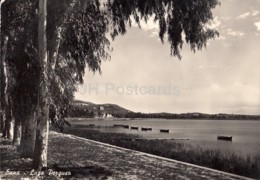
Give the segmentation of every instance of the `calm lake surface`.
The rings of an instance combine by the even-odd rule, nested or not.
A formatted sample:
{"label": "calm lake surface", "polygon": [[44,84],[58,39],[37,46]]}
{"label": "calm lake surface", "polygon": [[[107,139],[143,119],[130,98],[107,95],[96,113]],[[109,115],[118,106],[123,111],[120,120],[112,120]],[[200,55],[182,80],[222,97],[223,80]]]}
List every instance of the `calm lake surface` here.
{"label": "calm lake surface", "polygon": [[[68,119],[73,124],[82,125],[95,124],[95,126],[90,129],[96,129],[100,131],[112,132],[117,133],[126,133],[137,134],[145,138],[187,138],[190,140],[178,140],[182,142],[203,146],[209,148],[218,148],[222,150],[225,149],[242,153],[249,154],[260,155],[260,121],[238,120],[176,120],[154,119],[137,119],[133,120],[111,119],[103,120],[105,119],[84,119]],[[222,135],[233,136],[232,142],[224,141],[217,140],[217,135]],[[114,124],[119,124],[132,126],[139,127],[139,130],[133,130],[127,129],[120,127],[114,127],[113,128]],[[152,131],[141,131],[141,127],[147,127],[152,128]],[[160,133],[160,129],[169,129],[169,133]]]}

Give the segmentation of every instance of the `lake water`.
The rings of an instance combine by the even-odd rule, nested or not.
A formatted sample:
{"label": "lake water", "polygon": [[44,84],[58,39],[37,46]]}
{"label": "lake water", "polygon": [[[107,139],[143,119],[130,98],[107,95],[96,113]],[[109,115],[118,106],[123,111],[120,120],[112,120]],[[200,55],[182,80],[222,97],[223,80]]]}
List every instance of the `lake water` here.
{"label": "lake water", "polygon": [[[72,119],[68,120],[73,124],[83,124],[81,125],[96,124],[91,128],[103,131],[107,131],[117,133],[127,133],[136,134],[140,135],[145,138],[187,138],[190,140],[179,140],[185,143],[189,143],[206,146],[213,148],[227,149],[241,153],[251,154],[255,154],[260,155],[260,121],[254,121],[248,120],[244,121],[240,120],[176,120],[154,119],[141,119],[129,120],[115,119],[111,120],[97,119]],[[232,142],[216,140],[218,135],[224,135],[233,137]],[[119,124],[132,126],[139,127],[139,130],[135,130],[127,129],[120,127],[113,127],[114,124]],[[141,127],[148,127],[152,128],[152,131],[141,131]],[[169,129],[169,133],[160,133],[160,129]]]}

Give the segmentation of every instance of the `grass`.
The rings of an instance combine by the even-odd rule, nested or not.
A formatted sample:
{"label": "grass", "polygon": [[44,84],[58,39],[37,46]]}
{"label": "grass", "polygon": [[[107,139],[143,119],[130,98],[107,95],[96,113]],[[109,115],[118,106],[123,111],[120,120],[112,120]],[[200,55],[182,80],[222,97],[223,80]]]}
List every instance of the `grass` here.
{"label": "grass", "polygon": [[225,150],[201,147],[202,146],[168,140],[136,140],[134,140],[140,138],[138,135],[130,134],[103,132],[96,130],[89,129],[84,126],[75,126],[73,127],[65,128],[64,133],[72,134],[78,136],[102,142],[122,147],[140,151],[160,156],[177,160],[190,163],[223,171],[236,174],[253,178],[260,179],[260,157],[253,156],[247,155],[240,155],[236,153],[229,151]]}
{"label": "grass", "polygon": [[[33,171],[32,166],[32,159],[28,158],[21,158],[19,153],[16,148],[12,145],[12,141],[0,137],[0,155],[1,159],[0,164],[0,179],[17,180],[23,179],[29,180],[33,179],[42,180],[79,179],[108,179],[114,173],[106,168],[98,165],[85,163],[90,158],[84,158],[79,164],[79,161],[72,158],[73,154],[70,152],[75,152],[75,155],[80,157],[78,159],[82,158],[82,154],[79,156],[79,152],[83,152],[74,150],[75,145],[70,145],[77,142],[70,141],[65,141],[62,137],[58,138],[51,137],[49,140],[48,155],[48,168],[44,170],[40,171]],[[62,172],[64,173],[60,177],[58,172]],[[70,172],[69,175],[63,175],[67,172]],[[89,157],[84,153],[85,157]],[[56,172],[58,173],[49,173],[51,172]],[[41,174],[44,173],[44,175]]]}

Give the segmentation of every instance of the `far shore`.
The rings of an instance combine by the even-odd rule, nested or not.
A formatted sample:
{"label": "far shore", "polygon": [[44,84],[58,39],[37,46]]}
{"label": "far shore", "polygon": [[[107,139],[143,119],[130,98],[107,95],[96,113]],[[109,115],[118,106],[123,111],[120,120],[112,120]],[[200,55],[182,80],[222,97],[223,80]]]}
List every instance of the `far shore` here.
{"label": "far shore", "polygon": [[65,119],[70,120],[115,120],[113,121],[120,120],[134,121],[137,120],[153,120],[151,119],[158,120],[170,120],[168,121],[181,120],[211,120],[230,121],[260,121],[260,119],[210,119],[200,118],[202,119],[196,118],[179,119],[160,118],[125,118],[109,117],[68,117]]}

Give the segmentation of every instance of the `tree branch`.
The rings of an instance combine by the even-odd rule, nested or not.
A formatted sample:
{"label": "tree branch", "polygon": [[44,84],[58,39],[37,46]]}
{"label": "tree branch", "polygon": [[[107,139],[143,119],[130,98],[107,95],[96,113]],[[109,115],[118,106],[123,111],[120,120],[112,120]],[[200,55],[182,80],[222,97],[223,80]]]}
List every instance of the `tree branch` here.
{"label": "tree branch", "polygon": [[49,55],[49,63],[52,70],[55,70],[55,68],[58,56],[58,52],[60,47],[61,38],[62,34],[62,31],[66,22],[71,14],[71,13],[77,2],[77,0],[73,0],[70,4],[68,9],[65,15],[63,21],[59,24],[61,25],[57,25],[57,27],[54,33],[54,37],[52,39],[51,44],[50,48],[51,47]]}

